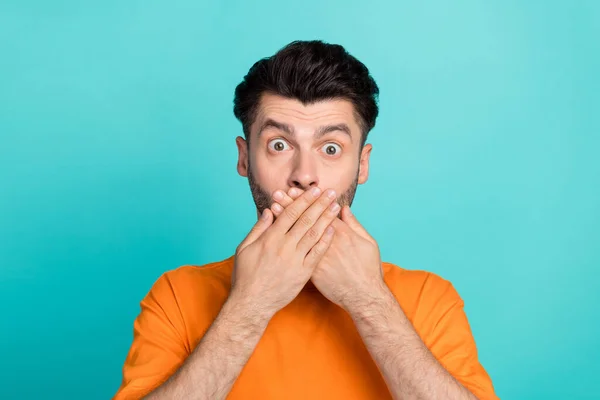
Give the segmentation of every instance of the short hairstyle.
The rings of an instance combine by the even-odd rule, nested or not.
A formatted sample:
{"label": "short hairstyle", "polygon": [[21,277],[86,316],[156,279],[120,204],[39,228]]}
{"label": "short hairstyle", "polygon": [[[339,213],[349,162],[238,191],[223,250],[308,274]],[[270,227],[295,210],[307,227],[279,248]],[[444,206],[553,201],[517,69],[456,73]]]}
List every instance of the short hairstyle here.
{"label": "short hairstyle", "polygon": [[340,45],[316,41],[294,41],[281,49],[271,57],[264,58],[255,63],[235,90],[234,105],[234,115],[242,123],[244,134],[248,141],[250,134],[250,127],[255,120],[261,96],[266,92],[298,100],[305,104],[309,104],[324,100],[337,99],[346,99],[353,104],[362,133],[361,148],[365,144],[368,134],[374,126],[378,113],[378,102],[379,88],[365,65],[349,53]]}

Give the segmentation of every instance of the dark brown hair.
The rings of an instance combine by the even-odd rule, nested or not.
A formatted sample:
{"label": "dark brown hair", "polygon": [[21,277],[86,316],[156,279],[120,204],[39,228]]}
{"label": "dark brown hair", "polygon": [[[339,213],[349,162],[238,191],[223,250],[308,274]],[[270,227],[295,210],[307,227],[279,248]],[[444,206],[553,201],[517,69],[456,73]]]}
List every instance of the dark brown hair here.
{"label": "dark brown hair", "polygon": [[366,141],[367,135],[374,126],[378,113],[377,103],[379,92],[378,87],[365,65],[347,52],[341,45],[329,44],[322,41],[294,41],[286,46],[270,57],[261,59],[252,66],[243,80],[235,89],[234,106],[234,114],[242,124],[245,137],[248,141],[250,134],[250,128],[255,118],[262,93],[270,93],[299,100],[304,104],[310,104],[319,101],[331,99],[346,99],[353,103],[362,131],[362,146]]}

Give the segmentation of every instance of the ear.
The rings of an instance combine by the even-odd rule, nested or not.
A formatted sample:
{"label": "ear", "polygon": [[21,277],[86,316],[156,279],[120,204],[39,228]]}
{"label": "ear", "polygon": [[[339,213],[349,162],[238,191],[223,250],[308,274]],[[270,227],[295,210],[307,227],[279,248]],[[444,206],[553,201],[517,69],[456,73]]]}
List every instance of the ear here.
{"label": "ear", "polygon": [[239,136],[236,139],[236,143],[238,150],[238,157],[237,170],[239,175],[243,177],[248,177],[248,144],[246,140]]}
{"label": "ear", "polygon": [[372,144],[366,144],[363,148],[360,156],[359,165],[358,184],[363,184],[368,181],[369,171],[369,166],[370,156],[372,148]]}

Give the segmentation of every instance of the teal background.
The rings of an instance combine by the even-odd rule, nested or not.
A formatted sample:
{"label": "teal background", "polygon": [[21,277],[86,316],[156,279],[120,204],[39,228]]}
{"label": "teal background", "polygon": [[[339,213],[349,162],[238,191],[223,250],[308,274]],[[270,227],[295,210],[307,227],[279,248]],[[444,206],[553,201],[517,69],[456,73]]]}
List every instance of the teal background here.
{"label": "teal background", "polygon": [[464,300],[483,363],[502,399],[600,399],[600,390],[594,382],[600,372],[600,270],[600,101],[600,1],[319,1],[287,2],[265,1],[24,1],[8,0],[0,8],[0,399],[108,399],[117,389],[140,301],[161,273],[185,264],[201,264],[229,257],[256,218],[246,180],[237,176],[235,138],[242,130],[232,113],[233,89],[254,62],[296,39],[319,39],[342,44],[369,67],[380,86],[380,118],[369,139],[374,146],[370,181],[358,190],[354,211],[380,244],[383,258],[406,268],[430,270],[452,281]]}

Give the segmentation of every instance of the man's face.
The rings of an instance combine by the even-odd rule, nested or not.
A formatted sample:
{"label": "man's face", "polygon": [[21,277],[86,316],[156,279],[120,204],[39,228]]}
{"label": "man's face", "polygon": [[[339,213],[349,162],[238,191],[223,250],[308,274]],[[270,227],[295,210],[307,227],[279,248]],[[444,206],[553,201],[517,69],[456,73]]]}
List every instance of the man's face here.
{"label": "man's face", "polygon": [[240,175],[248,178],[252,194],[259,214],[266,208],[271,206],[273,192],[278,189],[288,192],[289,188],[296,187],[304,190],[316,186],[323,190],[334,189],[338,195],[338,201],[341,206],[352,204],[357,185],[366,182],[368,175],[369,160],[371,148],[370,143],[361,149],[361,131],[351,102],[344,100],[328,100],[304,106],[300,101],[271,94],[263,94],[256,117],[250,129],[249,144],[241,137],[236,138],[239,156],[237,169]]}

